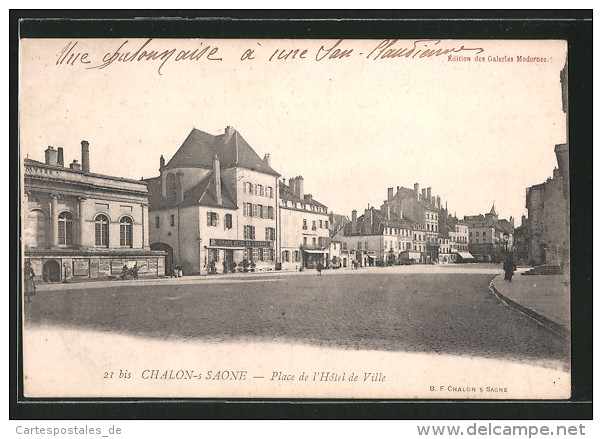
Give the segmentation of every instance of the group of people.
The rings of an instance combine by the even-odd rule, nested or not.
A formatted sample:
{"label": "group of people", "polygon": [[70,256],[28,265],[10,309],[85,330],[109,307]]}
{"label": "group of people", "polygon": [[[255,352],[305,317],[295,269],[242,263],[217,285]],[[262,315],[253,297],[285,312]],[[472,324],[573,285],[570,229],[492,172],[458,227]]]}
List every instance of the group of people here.
{"label": "group of people", "polygon": [[127,264],[124,264],[121,275],[121,279],[126,279],[130,274],[133,279],[138,279],[138,267],[136,262],[132,268],[128,268]]}

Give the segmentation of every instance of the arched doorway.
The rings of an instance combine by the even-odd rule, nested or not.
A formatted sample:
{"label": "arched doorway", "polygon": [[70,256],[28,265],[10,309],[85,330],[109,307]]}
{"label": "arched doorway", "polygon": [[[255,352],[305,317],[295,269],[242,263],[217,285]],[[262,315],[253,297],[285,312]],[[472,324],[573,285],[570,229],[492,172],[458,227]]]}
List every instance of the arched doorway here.
{"label": "arched doorway", "polygon": [[56,260],[51,260],[44,263],[43,268],[43,282],[60,282],[61,278],[61,266]]}
{"label": "arched doorway", "polygon": [[165,275],[169,277],[172,273],[173,267],[173,251],[172,247],[164,243],[160,242],[157,242],[149,245],[151,250],[162,251],[166,252],[165,263]]}

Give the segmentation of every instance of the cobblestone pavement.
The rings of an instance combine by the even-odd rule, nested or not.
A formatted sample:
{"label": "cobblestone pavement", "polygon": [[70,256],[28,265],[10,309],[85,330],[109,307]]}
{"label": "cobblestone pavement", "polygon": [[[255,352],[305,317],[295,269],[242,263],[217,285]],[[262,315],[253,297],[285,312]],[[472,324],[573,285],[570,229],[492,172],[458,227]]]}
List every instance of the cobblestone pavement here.
{"label": "cobblestone pavement", "polygon": [[249,282],[231,282],[204,284],[172,284],[158,285],[132,284],[113,287],[56,291],[40,291],[26,308],[26,320],[33,325],[53,325],[97,330],[165,339],[221,341],[243,340],[300,342],[307,344],[348,348],[469,355],[539,363],[563,361],[568,370],[570,350],[568,341],[500,302],[487,288],[494,274],[456,273],[425,273],[417,274],[384,272],[380,274],[356,271],[343,276],[271,276]]}

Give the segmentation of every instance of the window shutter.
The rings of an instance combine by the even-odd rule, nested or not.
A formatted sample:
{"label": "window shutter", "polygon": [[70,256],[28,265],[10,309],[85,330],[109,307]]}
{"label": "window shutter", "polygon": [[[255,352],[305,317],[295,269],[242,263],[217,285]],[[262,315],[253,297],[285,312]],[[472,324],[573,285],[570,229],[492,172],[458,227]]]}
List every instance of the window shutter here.
{"label": "window shutter", "polygon": [[211,226],[211,213],[209,212],[207,212],[207,226]]}

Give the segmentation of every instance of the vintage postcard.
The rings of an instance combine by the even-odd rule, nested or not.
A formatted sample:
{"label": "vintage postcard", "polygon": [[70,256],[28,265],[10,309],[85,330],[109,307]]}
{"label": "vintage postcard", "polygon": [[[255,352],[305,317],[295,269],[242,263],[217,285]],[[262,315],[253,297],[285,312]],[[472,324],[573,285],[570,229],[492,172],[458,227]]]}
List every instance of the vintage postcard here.
{"label": "vintage postcard", "polygon": [[121,397],[140,398],[546,399],[571,398],[568,118],[569,113],[567,43],[559,40],[506,40],[82,39],[24,39],[19,46],[19,128],[23,277],[22,299],[24,395],[31,398]]}

